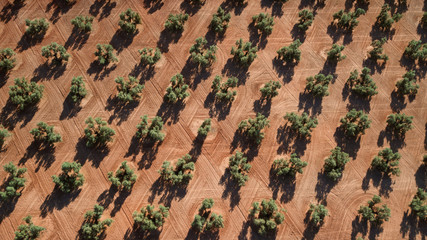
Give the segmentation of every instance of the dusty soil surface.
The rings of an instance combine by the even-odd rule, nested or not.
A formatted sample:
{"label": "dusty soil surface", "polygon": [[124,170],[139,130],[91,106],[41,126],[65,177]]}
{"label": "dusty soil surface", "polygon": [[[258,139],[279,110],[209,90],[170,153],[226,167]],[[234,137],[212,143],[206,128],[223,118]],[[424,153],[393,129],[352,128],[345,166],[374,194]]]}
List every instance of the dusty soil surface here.
{"label": "dusty soil surface", "polygon": [[[259,238],[250,228],[247,220],[251,202],[272,198],[287,211],[276,235],[277,239],[347,239],[359,237],[386,239],[422,239],[425,235],[410,216],[409,204],[418,186],[426,189],[426,171],[421,165],[422,156],[426,153],[427,85],[424,68],[418,69],[420,91],[413,101],[400,101],[392,94],[395,83],[408,70],[401,58],[405,47],[411,39],[425,39],[426,33],[416,29],[426,4],[421,0],[408,0],[409,6],[383,48],[390,58],[384,68],[377,68],[364,62],[366,51],[372,40],[382,36],[374,31],[373,25],[383,2],[374,0],[352,35],[340,35],[331,28],[332,14],[341,9],[354,9],[351,1],[327,0],[324,6],[316,2],[291,0],[282,6],[269,0],[251,1],[244,7],[228,7],[232,15],[230,26],[224,39],[217,41],[218,48],[217,59],[208,73],[196,73],[189,61],[189,49],[197,37],[206,35],[210,42],[215,41],[207,31],[212,16],[222,1],[209,1],[199,9],[192,9],[182,1],[93,1],[78,0],[72,7],[65,7],[56,0],[30,0],[21,7],[14,7],[6,0],[0,2],[0,48],[11,47],[17,52],[18,64],[7,77],[2,77],[0,93],[1,123],[11,129],[12,136],[0,157],[1,166],[10,161],[28,168],[26,186],[16,204],[1,207],[0,214],[0,234],[2,239],[13,239],[14,231],[26,215],[31,214],[35,223],[47,228],[40,239],[75,239],[83,221],[84,213],[98,203],[107,208],[103,217],[112,217],[114,222],[106,232],[106,239],[139,239],[143,236],[132,231],[132,213],[149,203],[170,205],[170,216],[159,235],[160,239],[191,239],[197,236],[189,229],[193,218],[203,198],[214,198],[215,210],[224,216],[225,228],[220,230],[219,237],[223,239]],[[340,118],[352,107],[368,111],[373,124],[358,143],[349,143],[346,148],[353,158],[347,165],[340,181],[334,186],[321,174],[324,160],[335,146],[345,144],[336,133]],[[175,160],[187,153],[198,155],[194,177],[186,189],[182,191],[160,187],[157,171],[164,160]],[[294,40],[293,28],[298,19],[298,11],[304,8],[314,9],[316,13],[314,23],[310,28],[301,47],[302,55],[300,63],[294,67],[284,67],[273,60],[279,48],[289,44]],[[18,115],[8,102],[8,89],[15,77],[25,77],[45,86],[44,96],[37,108]],[[117,133],[107,152],[100,153],[86,148],[82,139],[85,119],[89,116],[101,117],[108,121]],[[270,126],[259,149],[245,149],[234,137],[240,120],[255,116],[257,111],[269,116]],[[166,121],[166,140],[157,148],[143,147],[131,140],[143,114],[162,116]],[[59,173],[62,162],[79,161],[87,181],[77,194],[62,195],[55,192],[51,176]],[[379,94],[368,103],[355,98],[343,87],[350,72],[363,66],[371,67]],[[392,211],[390,221],[383,224],[383,231],[371,230],[358,221],[357,209],[375,194],[379,194]],[[309,112],[318,117],[319,123],[309,143],[292,141],[290,133],[283,133],[285,112]],[[294,183],[285,182],[276,186],[270,175],[271,164],[276,157],[289,155],[295,151],[309,164]],[[221,109],[213,105],[209,92],[214,75],[239,76],[238,96],[229,109]],[[115,99],[115,77],[135,75],[145,84],[140,104],[122,109]],[[372,159],[380,149],[390,146],[401,153],[401,176],[383,180],[376,172],[368,171]],[[253,165],[247,185],[237,190],[225,173],[229,156],[237,150],[244,150]],[[111,189],[106,172],[114,171],[125,159],[137,170],[138,179],[130,195],[120,194]],[[62,134],[63,140],[51,153],[37,151],[32,144],[32,137],[28,131],[44,120]],[[191,95],[181,109],[163,104],[163,95],[171,77],[180,72],[191,85]],[[408,132],[404,142],[391,141],[385,132],[386,116],[398,110],[414,117],[414,129]],[[246,72],[238,70],[231,60],[230,49],[239,38],[252,41],[260,47],[257,58]],[[321,103],[311,100],[304,92],[306,78],[319,72],[333,73],[335,77],[329,89],[330,93]],[[41,47],[53,41],[65,45],[72,58],[64,69],[50,70],[43,65],[45,60],[41,55]],[[265,40],[258,41],[248,28],[252,16],[261,12],[273,13],[275,22],[273,33]],[[41,42],[32,45],[22,38],[25,28],[25,18],[47,18],[51,24],[48,33]],[[138,34],[131,39],[122,36],[118,30],[119,14],[128,8],[138,11],[143,21]],[[120,63],[103,70],[93,62],[96,43],[111,43],[117,51]],[[306,213],[310,203],[324,202],[330,214],[323,227],[316,231],[305,223]],[[84,76],[89,93],[78,109],[65,101],[73,76]],[[169,13],[189,12],[190,16],[181,37],[174,38],[165,32],[163,25]],[[73,35],[70,20],[79,14],[95,16],[93,31],[87,39],[78,39]],[[138,49],[158,46],[163,52],[162,59],[151,73],[140,67]],[[278,96],[267,106],[259,106],[259,88],[270,79],[277,80],[283,84]],[[346,45],[344,53],[348,57],[335,67],[325,64],[325,53],[334,42]],[[213,119],[213,129],[203,144],[196,139],[198,125],[210,115]],[[0,170],[1,180],[6,174]]]}

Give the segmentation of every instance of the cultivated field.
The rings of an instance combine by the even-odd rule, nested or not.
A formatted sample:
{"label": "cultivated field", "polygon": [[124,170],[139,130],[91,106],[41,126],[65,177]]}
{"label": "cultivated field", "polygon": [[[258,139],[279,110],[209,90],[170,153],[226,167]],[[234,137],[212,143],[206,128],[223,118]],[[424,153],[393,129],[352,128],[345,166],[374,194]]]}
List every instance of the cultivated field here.
{"label": "cultivated field", "polygon": [[[351,0],[326,0],[324,5],[308,0],[290,0],[282,6],[270,0],[249,0],[245,7],[228,7],[232,17],[224,38],[216,41],[208,29],[212,16],[220,5],[228,6],[221,1],[208,1],[199,9],[193,9],[183,0],[145,1],[129,0],[79,0],[68,8],[57,0],[27,0],[24,6],[14,9],[7,0],[0,2],[0,48],[11,47],[17,54],[17,65],[7,77],[0,76],[0,121],[12,134],[0,155],[1,166],[11,161],[28,168],[26,185],[15,206],[3,206],[0,210],[0,239],[13,239],[15,231],[25,216],[32,215],[35,224],[46,228],[40,239],[77,239],[85,213],[97,203],[105,207],[104,218],[111,217],[115,222],[106,230],[106,239],[142,239],[132,231],[132,213],[149,203],[170,206],[170,214],[159,235],[160,239],[193,239],[197,236],[189,229],[203,198],[214,198],[214,210],[224,216],[225,226],[219,233],[219,239],[263,239],[252,231],[247,219],[253,201],[274,198],[279,207],[286,209],[284,223],[278,227],[276,239],[354,239],[358,237],[385,239],[425,239],[427,226],[415,224],[408,205],[419,187],[426,190],[427,176],[421,160],[427,149],[427,94],[426,67],[416,67],[420,88],[415,100],[401,102],[392,94],[396,82],[408,69],[402,59],[403,51],[411,39],[426,41],[426,31],[417,27],[427,4],[422,0],[408,0],[409,5],[384,46],[384,51],[390,58],[384,68],[372,68],[372,76],[378,87],[378,94],[368,103],[353,97],[344,85],[352,70],[362,69],[369,44],[380,36],[372,29],[384,0],[372,0],[365,15],[359,17],[360,23],[351,34],[340,35],[331,30],[332,14],[342,9],[354,9]],[[349,143],[346,147],[352,159],[346,166],[341,180],[334,186],[322,173],[324,161],[336,145],[345,144],[336,133],[340,119],[352,108],[362,109],[369,113],[372,124],[358,143]],[[158,171],[165,160],[174,161],[187,153],[198,156],[193,178],[184,192],[161,187]],[[301,61],[293,68],[274,61],[278,49],[294,41],[293,29],[298,20],[298,12],[305,8],[315,10],[315,18],[301,46]],[[36,110],[20,113],[8,102],[9,88],[19,76],[45,85],[44,95]],[[103,117],[116,132],[113,143],[108,143],[109,151],[101,153],[86,147],[83,139],[87,116]],[[158,148],[142,147],[133,140],[137,124],[145,113],[150,117],[161,116],[165,122],[166,138]],[[269,117],[270,125],[259,148],[242,146],[235,134],[240,121],[255,116],[258,111]],[[371,231],[359,221],[357,210],[375,195],[380,195],[391,210],[391,219],[384,223],[382,232]],[[288,133],[282,134],[286,122],[282,117],[288,112],[306,112],[318,118],[319,123],[308,143],[291,140]],[[60,174],[62,162],[80,161],[86,181],[79,192],[71,194],[57,194],[50,176]],[[295,152],[309,165],[297,176],[295,183],[275,184],[270,172],[272,161],[281,156],[287,156]],[[201,35],[218,45],[217,60],[208,72],[197,73],[190,61],[189,49]],[[221,109],[212,102],[211,85],[215,75],[238,76],[237,97],[229,109]],[[145,86],[140,103],[133,107],[121,108],[115,97],[117,93],[114,78],[135,75]],[[402,154],[400,162],[401,176],[383,180],[376,171],[368,171],[373,158],[386,146]],[[252,164],[248,182],[238,190],[225,172],[229,157],[237,150],[245,152]],[[63,139],[52,152],[40,152],[35,148],[29,131],[41,120],[53,126]],[[112,189],[106,173],[115,170],[124,159],[136,170],[138,178],[130,194],[120,194]],[[163,98],[171,77],[178,73],[183,74],[192,94],[181,108],[165,105]],[[404,142],[392,141],[385,132],[387,115],[397,111],[413,116],[413,129],[407,132]],[[247,71],[241,71],[232,61],[231,48],[240,37],[259,46],[258,56]],[[43,65],[46,60],[41,55],[41,47],[54,41],[65,46],[71,57],[64,69],[51,71]],[[330,95],[319,102],[304,93],[306,78],[320,72],[334,74],[334,79],[329,86]],[[27,19],[46,18],[51,24],[43,40],[32,46],[22,39]],[[257,40],[249,26],[254,15],[262,12],[273,14],[275,23],[272,34],[265,40]],[[142,18],[138,34],[132,38],[124,37],[118,29],[119,14],[128,8],[138,12]],[[310,203],[322,202],[328,209],[330,215],[318,232],[307,226],[305,219]],[[119,62],[106,70],[95,63],[96,43],[109,43],[116,49]],[[92,31],[87,39],[79,41],[73,36],[70,22],[76,15],[91,15],[95,17]],[[72,77],[83,75],[89,93],[77,109],[67,100]],[[187,12],[190,16],[180,37],[172,38],[163,28],[169,13]],[[151,73],[140,66],[139,49],[158,46],[162,52],[162,58]],[[280,81],[283,85],[269,106],[259,106],[260,89],[268,80]],[[334,67],[326,64],[326,53],[334,42],[345,45],[346,58]],[[203,143],[196,140],[198,126],[208,117],[212,117],[212,130]],[[1,168],[0,180],[7,175]]]}

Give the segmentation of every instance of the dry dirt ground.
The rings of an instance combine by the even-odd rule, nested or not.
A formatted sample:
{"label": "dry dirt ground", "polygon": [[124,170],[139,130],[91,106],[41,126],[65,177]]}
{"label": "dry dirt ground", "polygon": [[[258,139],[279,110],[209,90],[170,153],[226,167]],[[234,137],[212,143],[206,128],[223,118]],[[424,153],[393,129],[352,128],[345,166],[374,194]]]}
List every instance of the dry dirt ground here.
{"label": "dry dirt ground", "polygon": [[[426,32],[417,31],[418,23],[427,5],[421,0],[408,0],[409,6],[384,48],[390,59],[382,70],[371,66],[379,94],[368,103],[353,98],[344,87],[350,71],[362,68],[367,49],[373,38],[380,37],[372,27],[384,1],[372,0],[366,15],[359,17],[360,23],[352,35],[339,35],[330,26],[333,13],[341,9],[354,9],[350,0],[326,0],[325,5],[307,0],[291,0],[282,6],[269,0],[251,1],[243,8],[229,8],[232,15],[230,26],[224,39],[218,41],[217,60],[209,73],[193,73],[188,51],[196,38],[205,35],[213,42],[212,36],[206,33],[212,16],[222,1],[209,1],[199,9],[191,9],[182,0],[157,2],[148,0],[77,1],[72,7],[66,8],[56,0],[27,0],[24,6],[14,8],[5,0],[1,0],[0,48],[11,47],[17,52],[18,63],[9,76],[1,79],[0,99],[2,124],[10,128],[13,135],[0,157],[1,166],[10,161],[28,168],[26,186],[16,204],[2,208],[0,214],[0,239],[13,239],[14,231],[26,215],[31,214],[35,223],[47,228],[40,239],[75,239],[83,221],[84,213],[98,203],[107,208],[103,217],[113,217],[114,223],[107,230],[106,239],[137,239],[142,237],[132,232],[132,213],[149,203],[170,205],[170,214],[160,234],[160,239],[173,239],[196,238],[189,226],[203,198],[214,198],[216,210],[224,216],[226,227],[219,232],[220,239],[234,239],[259,238],[251,229],[246,221],[251,204],[262,199],[274,198],[280,207],[286,208],[285,219],[275,236],[279,239],[349,239],[361,236],[382,239],[424,239],[426,233],[414,224],[408,205],[418,187],[426,188],[426,173],[421,164],[422,156],[426,153],[427,85],[424,68],[418,69],[420,91],[414,100],[401,102],[392,94],[395,83],[407,70],[401,59],[404,48],[411,39],[425,39]],[[253,166],[248,183],[238,191],[224,174],[230,154],[243,148],[234,138],[238,123],[242,120],[255,116],[257,111],[268,115],[270,126],[259,149],[243,149],[250,159]],[[331,185],[321,173],[325,159],[337,144],[346,144],[335,134],[341,118],[352,107],[366,110],[373,124],[357,144],[351,143],[346,147],[353,158],[346,166],[342,179],[335,185]],[[194,177],[185,191],[164,190],[159,184],[157,171],[165,160],[175,160],[187,153],[198,155]],[[287,68],[273,61],[277,50],[293,41],[293,28],[298,19],[298,11],[303,8],[314,9],[317,15],[301,47],[303,60],[296,66]],[[44,96],[37,109],[19,115],[7,105],[9,87],[17,77],[26,77],[45,86]],[[101,153],[86,148],[81,140],[85,126],[84,121],[88,116],[101,117],[107,120],[117,133],[107,152]],[[166,121],[166,139],[157,149],[141,148],[131,140],[143,114],[162,116]],[[59,173],[62,162],[73,161],[82,162],[86,182],[79,193],[70,195],[55,194],[51,176]],[[281,129],[285,123],[282,117],[292,111],[309,113],[318,117],[319,123],[309,143],[293,142]],[[296,151],[308,164],[303,174],[297,176],[295,184],[286,182],[278,186],[270,179],[270,167],[275,157],[289,155]],[[357,209],[375,194],[379,194],[391,209],[391,220],[383,224],[383,232],[368,229],[357,219]],[[238,95],[230,109],[218,109],[212,106],[210,88],[214,75],[239,75]],[[136,75],[145,85],[140,103],[132,108],[120,108],[114,97],[116,93],[114,77]],[[372,159],[380,149],[390,146],[401,153],[401,176],[382,180],[377,173],[368,171]],[[61,133],[63,140],[52,153],[40,152],[34,149],[29,131],[40,121],[45,121]],[[114,171],[126,159],[137,171],[138,179],[130,195],[119,194],[111,189],[107,176],[107,171]],[[167,107],[162,100],[171,76],[181,72],[191,87],[191,95],[181,109]],[[239,38],[255,42],[260,48],[257,58],[246,72],[239,71],[230,60],[230,49]],[[386,117],[396,110],[414,116],[414,129],[408,132],[404,143],[391,141],[385,131]],[[43,65],[45,61],[41,54],[41,47],[53,41],[65,45],[72,56],[65,69],[50,71]],[[330,94],[321,103],[312,101],[304,92],[306,78],[320,72],[333,73],[335,77],[329,88]],[[25,18],[47,18],[51,24],[48,33],[41,42],[31,45],[21,39],[25,30]],[[248,28],[252,16],[261,12],[273,13],[275,23],[273,33],[265,40],[258,41]],[[120,35],[118,28],[119,14],[130,7],[141,15],[143,23],[135,37],[130,40]],[[117,51],[120,62],[115,66],[103,71],[93,63],[96,43],[111,43]],[[317,233],[304,223],[309,204],[323,202],[330,211],[325,224]],[[89,94],[77,110],[66,99],[72,77],[79,75],[84,77]],[[163,25],[168,13],[189,12],[190,17],[181,36],[174,38],[165,33]],[[138,48],[159,46],[163,53],[162,59],[150,74],[139,67]],[[73,34],[70,20],[79,14],[95,16],[94,28],[88,39],[79,39]],[[259,88],[270,79],[277,80],[283,84],[278,96],[266,107],[258,106]],[[346,45],[344,53],[348,57],[335,67],[325,64],[325,52],[334,42]],[[204,143],[195,141],[198,125],[210,115],[213,119],[213,129]],[[5,171],[0,171],[1,180],[5,178]]]}

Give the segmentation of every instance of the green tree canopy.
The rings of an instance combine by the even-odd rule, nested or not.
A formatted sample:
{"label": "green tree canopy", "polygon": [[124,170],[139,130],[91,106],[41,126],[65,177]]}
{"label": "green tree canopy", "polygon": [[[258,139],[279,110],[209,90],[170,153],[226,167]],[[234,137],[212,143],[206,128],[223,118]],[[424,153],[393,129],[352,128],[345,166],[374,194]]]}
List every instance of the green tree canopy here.
{"label": "green tree canopy", "polygon": [[148,115],[143,115],[145,116],[141,117],[141,122],[137,125],[137,129],[136,136],[139,139],[143,138],[147,138],[151,141],[155,142],[159,141],[163,141],[165,137],[165,133],[161,131],[163,130],[163,122],[161,117],[157,116],[151,119],[151,124],[148,124]]}
{"label": "green tree canopy", "polygon": [[386,148],[384,149],[379,151],[378,155],[374,157],[374,158],[371,164],[372,167],[387,175],[393,175],[400,176],[399,161],[401,157],[401,156],[398,152],[394,153],[390,148]]}
{"label": "green tree canopy", "polygon": [[118,60],[114,53],[113,52],[114,49],[113,49],[112,45],[108,44],[98,44],[96,45],[97,51],[96,50],[95,55],[98,59],[98,62],[102,65],[107,65],[111,62],[118,62]]}
{"label": "green tree canopy", "polygon": [[63,192],[68,193],[73,191],[83,185],[83,184],[85,180],[84,175],[80,173],[81,165],[80,163],[74,162],[64,162],[62,165],[62,173],[58,175],[60,176],[54,175],[52,177],[53,181],[59,189]]}
{"label": "green tree canopy", "polygon": [[123,12],[119,15],[120,19],[118,24],[122,30],[123,31],[130,34],[135,33],[137,30],[137,25],[141,24],[142,23],[140,15],[136,12],[129,8],[127,10]]}
{"label": "green tree canopy", "polygon": [[250,42],[244,42],[242,41],[244,40],[240,39],[236,41],[236,47],[232,47],[231,52],[231,53],[234,57],[234,60],[240,65],[244,67],[249,67],[253,61],[254,61],[257,56],[256,52],[257,53],[258,49],[256,46],[252,47],[252,43]]}
{"label": "green tree canopy", "polygon": [[193,174],[192,173],[195,169],[195,167],[194,162],[191,161],[192,157],[188,153],[181,158],[179,158],[175,166],[176,167],[171,166],[171,162],[167,161],[163,162],[161,169],[159,170],[158,171],[163,181],[167,183],[172,185],[185,184],[185,185],[189,183],[189,181],[193,178]]}
{"label": "green tree canopy", "polygon": [[355,109],[351,109],[344,117],[340,119],[341,124],[340,126],[343,130],[346,136],[351,137],[357,137],[361,135],[365,134],[365,130],[369,128],[372,121],[369,118],[367,114],[366,114],[362,111],[358,111]]}
{"label": "green tree canopy", "polygon": [[135,211],[133,214],[133,218],[136,226],[143,231],[153,231],[158,229],[163,226],[167,217],[169,216],[169,208],[162,205],[159,205],[159,210],[155,210],[154,206],[152,205],[148,205],[144,208],[141,208],[140,212]]}
{"label": "green tree canopy", "polygon": [[269,123],[270,121],[263,114],[259,113],[258,112],[255,118],[248,118],[247,120],[243,120],[239,123],[238,128],[239,131],[245,134],[253,141],[258,145],[260,144],[263,139],[265,135],[265,133],[261,130],[270,126]]}
{"label": "green tree canopy", "polygon": [[86,146],[91,147],[101,147],[105,146],[108,142],[112,142],[113,140],[113,136],[115,135],[115,131],[109,127],[108,128],[107,122],[102,120],[102,118],[98,117],[95,118],[89,117],[84,121],[86,122],[87,126],[84,130],[85,135],[86,139]]}
{"label": "green tree canopy", "polygon": [[303,168],[305,168],[308,164],[307,162],[303,161],[298,157],[296,153],[292,153],[290,157],[289,162],[283,158],[278,159],[274,160],[273,165],[272,163],[272,168],[276,176],[284,176],[282,177],[289,175],[293,177],[298,173],[302,174],[303,172]]}
{"label": "green tree canopy", "polygon": [[137,180],[137,176],[131,168],[127,165],[127,161],[123,161],[120,166],[118,170],[114,174],[111,170],[107,175],[110,182],[111,181],[112,185],[113,185],[121,189],[126,189],[124,190],[130,191],[133,185],[136,181]]}
{"label": "green tree canopy", "polygon": [[7,72],[14,68],[14,67],[16,64],[16,59],[15,57],[16,53],[10,48],[3,48],[5,49],[0,49],[0,71]]}
{"label": "green tree canopy", "polygon": [[156,49],[150,48],[143,48],[142,50],[138,50],[138,51],[140,54],[141,59],[141,63],[150,65],[151,66],[158,62],[161,58],[161,52],[159,48],[154,48]]}
{"label": "green tree canopy", "polygon": [[16,232],[15,230],[15,235],[14,240],[33,240],[39,238],[41,233],[46,229],[43,227],[35,225],[34,224],[32,220],[32,217],[30,214],[22,219],[26,222],[25,223],[18,226],[18,230]]}
{"label": "green tree canopy", "polygon": [[101,237],[105,232],[105,231],[113,222],[113,220],[109,218],[101,221],[100,219],[101,219],[104,209],[105,208],[99,205],[95,205],[94,210],[90,210],[85,213],[84,218],[85,219],[81,229],[82,237],[85,239],[91,239],[96,240],[101,239]]}
{"label": "green tree canopy", "polygon": [[214,32],[220,34],[224,34],[227,28],[230,21],[231,17],[230,13],[226,13],[225,10],[220,7],[219,7],[216,13],[213,15],[210,27]]}
{"label": "green tree canopy", "polygon": [[229,169],[233,180],[236,181],[239,186],[244,186],[247,180],[248,182],[249,178],[248,174],[251,167],[250,163],[247,162],[247,158],[243,156],[243,153],[236,151],[235,155],[230,156],[229,161]]}
{"label": "green tree canopy", "polygon": [[390,217],[390,210],[385,203],[383,206],[378,206],[379,203],[381,203],[381,197],[374,195],[372,199],[368,201],[368,205],[366,206],[360,206],[358,212],[362,217],[362,219],[367,220],[377,225],[381,225],[384,221],[388,221]]}
{"label": "green tree canopy", "polygon": [[195,44],[191,46],[189,52],[190,52],[192,61],[198,65],[204,67],[210,66],[212,63],[216,61],[216,57],[215,54],[217,50],[217,46],[215,45],[207,46],[207,41],[204,37],[200,37],[195,40]]}
{"label": "green tree canopy", "polygon": [[57,42],[52,42],[52,43],[46,46],[42,47],[42,56],[48,59],[52,58],[51,59],[53,60],[51,60],[53,64],[60,65],[64,62],[67,62],[70,56],[70,55],[62,45],[55,43]]}
{"label": "green tree canopy", "polygon": [[329,215],[328,210],[324,205],[320,204],[310,204],[309,212],[311,213],[310,217],[310,221],[314,223],[317,226],[319,226],[323,224],[325,220],[325,217]]}
{"label": "green tree canopy", "polygon": [[329,95],[328,88],[329,83],[333,80],[333,75],[329,74],[325,76],[325,75],[320,73],[314,76],[315,77],[311,76],[306,79],[307,80],[306,87],[307,91],[311,93],[315,96],[323,97]]}
{"label": "green tree canopy", "polygon": [[92,30],[92,25],[94,17],[90,16],[84,16],[80,15],[71,20],[71,24],[77,29],[81,32],[85,33],[93,31]]}
{"label": "green tree canopy", "polygon": [[181,14],[169,14],[168,18],[164,24],[165,28],[171,31],[175,31],[176,32],[181,31],[184,29],[184,25],[185,23],[188,19],[189,15],[187,14],[183,14],[179,13]]}
{"label": "green tree canopy", "polygon": [[255,28],[256,28],[262,33],[268,35],[270,35],[272,32],[274,24],[274,19],[267,13],[259,13],[261,14],[254,15],[252,18]]}
{"label": "green tree canopy", "polygon": [[37,128],[32,129],[29,133],[33,135],[35,141],[43,142],[49,145],[52,145],[57,142],[61,142],[62,138],[60,134],[54,132],[53,130],[54,126],[50,126],[46,123],[44,122],[40,122],[37,124]]}
{"label": "green tree canopy", "polygon": [[17,78],[13,80],[15,84],[9,87],[9,93],[10,99],[13,104],[18,105],[19,110],[23,110],[30,105],[34,105],[40,101],[43,96],[44,85],[39,85],[34,82],[29,82],[24,78]]}
{"label": "green tree canopy", "polygon": [[24,188],[26,180],[23,176],[27,171],[27,168],[19,168],[16,166],[11,162],[8,162],[10,163],[4,165],[3,168],[9,175],[6,179],[5,183],[3,184],[4,188],[0,192],[0,199],[4,202],[19,196],[21,196],[22,189]]}
{"label": "green tree canopy", "polygon": [[350,77],[348,78],[347,82],[350,86],[353,92],[362,96],[363,97],[369,98],[379,93],[376,91],[377,87],[375,83],[370,75],[371,71],[368,67],[364,67],[361,72],[360,77],[357,70],[354,70],[354,71],[350,73]]}
{"label": "green tree canopy", "polygon": [[78,77],[73,77],[71,83],[70,91],[69,95],[70,95],[73,102],[77,103],[81,101],[87,94],[87,89],[85,88],[85,84],[82,76],[76,76]]}
{"label": "green tree canopy", "polygon": [[183,75],[181,74],[176,74],[171,78],[170,83],[171,81],[171,86],[170,86],[166,89],[166,93],[165,97],[169,102],[174,103],[179,102],[177,101],[182,101],[186,98],[190,96],[190,93],[187,91],[189,87],[184,81]]}
{"label": "green tree canopy", "polygon": [[138,79],[134,77],[129,75],[128,78],[130,80],[126,81],[123,77],[118,77],[114,80],[117,84],[117,88],[118,92],[117,98],[122,102],[127,103],[139,100],[141,96],[140,95],[145,86],[139,83]]}
{"label": "green tree canopy", "polygon": [[216,75],[214,79],[211,87],[213,92],[215,95],[216,99],[223,101],[227,101],[230,102],[234,101],[236,94],[237,96],[237,91],[233,90],[230,90],[230,88],[234,88],[237,87],[238,81],[239,80],[235,77],[231,77],[225,82],[221,83],[222,77],[218,75]]}
{"label": "green tree canopy", "polygon": [[335,148],[331,150],[331,154],[326,160],[325,158],[324,170],[327,176],[333,180],[336,181],[342,176],[342,173],[346,164],[350,161],[349,155],[346,153],[342,151],[340,147],[335,147]]}
{"label": "green tree canopy", "polygon": [[297,63],[300,61],[301,51],[299,48],[302,44],[299,39],[297,39],[288,46],[285,46],[281,48],[277,51],[279,61],[280,60],[285,61],[288,63],[292,63],[296,62]]}
{"label": "green tree canopy", "polygon": [[252,204],[252,208],[249,215],[252,221],[253,226],[259,235],[264,236],[269,233],[277,231],[278,225],[282,224],[285,218],[283,213],[280,212],[284,210],[279,210],[274,200],[273,199],[267,200],[265,199],[260,202],[255,202]]}
{"label": "green tree canopy", "polygon": [[299,137],[301,137],[306,138],[311,136],[312,129],[316,128],[318,122],[317,118],[310,118],[307,113],[303,112],[301,116],[297,115],[298,114],[291,112],[293,113],[287,113],[284,117],[284,119],[291,123],[291,124],[290,128],[295,131],[296,131]]}

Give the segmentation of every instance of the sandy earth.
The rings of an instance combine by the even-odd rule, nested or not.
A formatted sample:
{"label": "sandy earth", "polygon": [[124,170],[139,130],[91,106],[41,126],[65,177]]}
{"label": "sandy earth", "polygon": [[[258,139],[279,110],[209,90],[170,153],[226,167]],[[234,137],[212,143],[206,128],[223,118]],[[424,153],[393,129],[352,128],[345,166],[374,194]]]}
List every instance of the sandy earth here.
{"label": "sandy earth", "polygon": [[[167,1],[158,5],[153,1],[78,1],[70,9],[46,0],[27,0],[23,7],[10,10],[7,0],[1,1],[0,48],[11,47],[17,52],[18,64],[8,77],[2,77],[0,84],[1,123],[10,128],[13,135],[0,155],[1,166],[10,161],[28,168],[26,187],[15,205],[0,208],[0,239],[13,239],[14,231],[26,215],[31,214],[35,223],[47,228],[40,239],[75,239],[83,221],[83,214],[97,203],[107,207],[103,217],[112,217],[114,222],[107,231],[106,239],[137,239],[143,237],[132,231],[132,213],[149,203],[170,205],[170,215],[160,234],[160,239],[191,239],[196,237],[189,227],[203,198],[213,198],[215,202],[214,210],[224,215],[225,228],[220,230],[219,237],[223,239],[259,238],[247,224],[248,212],[252,202],[273,197],[280,207],[286,208],[285,219],[275,236],[279,239],[348,239],[360,236],[383,239],[424,239],[426,232],[415,226],[408,205],[418,187],[426,188],[426,173],[421,164],[422,156],[426,153],[427,85],[425,78],[426,68],[418,69],[420,91],[413,101],[398,102],[392,93],[395,83],[407,71],[400,58],[409,40],[421,38],[417,31],[418,23],[426,6],[422,0],[408,0],[409,7],[384,48],[390,58],[384,69],[373,69],[373,79],[377,84],[379,93],[368,104],[348,95],[344,86],[351,70],[362,68],[367,49],[373,38],[379,38],[378,34],[371,35],[372,26],[384,1],[373,0],[351,37],[334,34],[330,27],[333,13],[344,8],[351,9],[351,1],[327,0],[324,7],[305,1],[291,0],[280,7],[267,0],[251,1],[245,8],[230,8],[232,16],[230,26],[223,40],[218,41],[217,60],[209,73],[200,74],[192,72],[192,65],[187,63],[190,47],[196,38],[207,34],[211,16],[222,2],[209,0],[199,11],[193,11],[180,1]],[[335,134],[341,117],[352,107],[369,111],[372,126],[357,144],[351,143],[347,148],[353,158],[347,165],[339,183],[333,186],[320,174],[330,150],[342,142]],[[273,13],[275,22],[273,33],[266,40],[260,42],[258,56],[247,72],[237,71],[230,59],[230,49],[238,38],[257,42],[247,29],[252,16],[261,12]],[[286,68],[272,61],[280,47],[290,44],[293,40],[291,32],[298,19],[298,11],[303,8],[316,8],[316,17],[301,47],[302,55],[300,63],[293,68]],[[160,188],[157,171],[165,160],[173,161],[187,153],[198,155],[194,177],[184,192]],[[45,86],[44,96],[36,110],[18,114],[7,105],[8,88],[16,77],[26,77]],[[256,110],[268,115],[270,126],[259,149],[244,149],[233,140],[239,121],[256,115]],[[88,116],[101,117],[108,121],[117,133],[106,154],[87,149],[81,139],[85,126],[84,121]],[[131,139],[143,114],[164,116],[166,140],[156,148],[140,147]],[[375,194],[380,194],[391,209],[391,220],[383,224],[383,232],[370,231],[357,219],[357,209]],[[289,155],[296,151],[308,164],[303,174],[297,176],[295,184],[287,182],[277,186],[270,180],[270,165],[276,157]],[[86,182],[79,192],[71,195],[63,195],[53,192],[54,185],[50,175],[59,174],[62,162],[75,160],[81,163]],[[318,117],[319,123],[309,143],[295,142],[282,129],[285,123],[282,117],[290,111],[307,112]],[[229,110],[216,109],[209,96],[212,79],[218,74],[239,76],[238,96]],[[137,75],[145,85],[140,103],[135,107],[121,109],[114,98],[116,92],[114,78],[130,74]],[[390,146],[401,153],[401,176],[382,180],[377,173],[368,171],[372,159],[380,149]],[[224,174],[228,162],[228,157],[237,150],[245,150],[252,164],[249,182],[238,191]],[[32,145],[32,136],[28,133],[41,120],[53,125],[64,139],[52,153],[37,152]],[[163,96],[172,76],[181,72],[191,85],[190,96],[182,109],[168,109],[163,102]],[[120,194],[110,189],[107,172],[115,170],[124,159],[137,170],[138,179],[130,195]],[[389,140],[385,130],[387,114],[398,110],[414,117],[414,129],[406,134],[405,144]],[[41,55],[41,47],[53,41],[65,45],[72,57],[65,68],[52,73],[42,66],[45,60]],[[320,72],[333,73],[335,77],[329,88],[330,95],[314,105],[304,93],[306,78]],[[131,41],[123,37],[117,32],[119,14],[130,7],[141,14],[143,22],[138,33]],[[24,40],[18,45],[25,30],[25,18],[48,18],[51,24],[47,34],[41,42],[30,46]],[[106,71],[93,64],[96,43],[111,43],[117,51],[120,62]],[[163,25],[169,13],[177,13],[189,11],[190,17],[180,38],[175,41],[163,31]],[[330,214],[322,228],[316,232],[304,223],[309,204],[318,202],[326,204]],[[70,20],[77,15],[95,15],[93,30],[88,39],[79,42],[73,38]],[[89,93],[78,109],[65,100],[73,76],[84,76]],[[151,74],[140,68],[138,49],[160,46],[164,55]],[[270,105],[261,109],[257,103],[260,97],[259,88],[270,79],[281,81],[283,86]],[[338,63],[335,69],[325,63],[325,53],[334,42],[345,45],[346,59]],[[213,119],[213,129],[203,144],[195,140],[198,126],[210,115]],[[5,171],[0,171],[1,180],[5,178]]]}

